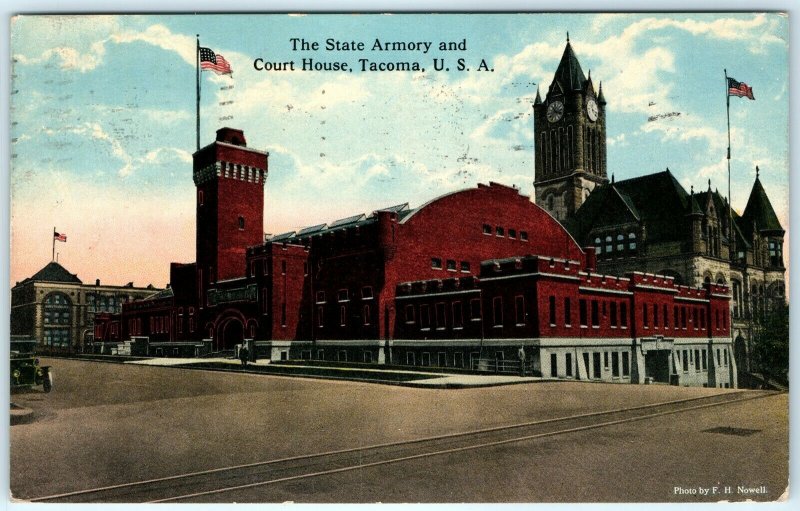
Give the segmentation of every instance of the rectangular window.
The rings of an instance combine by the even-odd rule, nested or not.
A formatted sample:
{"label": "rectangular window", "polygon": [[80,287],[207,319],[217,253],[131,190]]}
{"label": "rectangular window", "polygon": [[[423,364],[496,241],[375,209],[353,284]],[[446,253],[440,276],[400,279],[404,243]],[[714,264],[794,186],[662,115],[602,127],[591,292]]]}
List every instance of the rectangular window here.
{"label": "rectangular window", "polygon": [[481,321],[481,302],[479,298],[475,298],[470,300],[470,319],[473,321]]}
{"label": "rectangular window", "polygon": [[516,326],[523,326],[525,323],[525,311],[524,296],[515,296],[515,308]]}
{"label": "rectangular window", "polygon": [[269,264],[266,264],[266,260],[265,259],[263,266],[263,274],[266,275],[264,276],[269,275]]}
{"label": "rectangular window", "polygon": [[556,377],[558,376],[557,363],[557,355],[556,353],[552,353],[550,358],[551,358],[550,362],[551,368],[551,377]]}
{"label": "rectangular window", "polygon": [[700,371],[701,367],[700,354],[700,350],[694,350],[694,361],[695,369],[696,371]]}
{"label": "rectangular window", "polygon": [[321,303],[325,303],[326,301],[326,296],[324,291],[317,291],[316,296],[316,303],[320,304]]}
{"label": "rectangular window", "polygon": [[610,324],[611,328],[616,328],[618,324],[617,311],[617,302],[613,301],[610,304]]}
{"label": "rectangular window", "polygon": [[492,229],[491,225],[487,224],[483,224],[483,234],[487,235],[491,235],[492,233]]}
{"label": "rectangular window", "polygon": [[283,275],[285,275],[287,270],[287,264],[285,260],[281,261],[281,271]]}
{"label": "rectangular window", "polygon": [[707,369],[707,350],[704,349],[701,353],[702,355],[702,369],[705,370]]}
{"label": "rectangular window", "polygon": [[688,372],[689,357],[687,350],[682,350],[682,364],[683,370],[684,372]]}
{"label": "rectangular window", "polygon": [[435,310],[436,330],[443,330],[446,328],[445,303],[440,302],[435,304]]}
{"label": "rectangular window", "polygon": [[340,308],[340,326],[346,326],[346,320],[347,316],[346,307],[345,305],[341,305]]}
{"label": "rectangular window", "polygon": [[604,369],[607,370],[609,369],[609,352],[605,351],[607,352],[603,352],[604,358]]}
{"label": "rectangular window", "polygon": [[324,327],[324,307],[322,306],[317,306],[316,312],[317,314],[317,325],[320,329]]}
{"label": "rectangular window", "polygon": [[655,303],[653,306],[653,324],[654,328],[658,328],[659,326],[659,316],[658,312],[659,312],[657,303],[656,305]]}
{"label": "rectangular window", "polygon": [[620,324],[622,328],[627,328],[628,324],[627,303],[625,302],[621,302],[620,305]]}
{"label": "rectangular window", "polygon": [[682,329],[686,329],[687,327],[687,310],[686,306],[682,306],[681,309],[681,325]]}
{"label": "rectangular window", "polygon": [[363,317],[363,325],[366,326],[370,325],[371,319],[371,312],[369,304],[365,304],[362,311]]}
{"label": "rectangular window", "polygon": [[439,258],[431,258],[431,267],[434,269],[442,269],[442,260]]}
{"label": "rectangular window", "polygon": [[721,359],[720,358],[720,350],[721,349],[717,348],[716,353],[716,358],[717,366],[721,365],[720,364]]}
{"label": "rectangular window", "polygon": [[612,353],[612,376],[614,377],[618,377],[620,376],[619,365],[619,353],[615,351],[613,352]]}
{"label": "rectangular window", "polygon": [[596,379],[601,379],[601,365],[600,352],[593,352],[593,373],[594,371],[593,378]]}
{"label": "rectangular window", "polygon": [[[554,296],[549,296],[549,320],[550,326],[555,326],[556,322],[556,300]],[[517,322],[519,323],[519,317]],[[520,298],[522,297],[517,297]]]}
{"label": "rectangular window", "polygon": [[664,329],[669,328],[668,309],[668,307],[665,303],[663,306],[663,311]]}
{"label": "rectangular window", "polygon": [[726,349],[723,349],[723,355],[724,365],[727,366],[728,364],[728,354]]}
{"label": "rectangular window", "polygon": [[500,237],[504,237],[504,228],[499,226],[497,226],[496,229],[496,236]]}
{"label": "rectangular window", "polygon": [[493,325],[497,327],[503,325],[502,297],[493,297]]}
{"label": "rectangular window", "polygon": [[373,294],[372,287],[370,286],[363,286],[361,290],[361,294],[362,300],[370,300],[373,298]]}
{"label": "rectangular window", "polygon": [[647,304],[643,304],[642,307],[642,321],[644,328],[649,328],[648,306]]}
{"label": "rectangular window", "polygon": [[589,361],[589,353],[585,352],[581,355],[583,355],[583,363],[587,373],[587,378],[592,378],[592,375],[590,374],[591,368]]}
{"label": "rectangular window", "polygon": [[451,271],[455,272],[457,268],[456,265],[456,261],[454,260],[447,260],[446,263],[447,267],[447,271]]}
{"label": "rectangular window", "polygon": [[676,330],[680,327],[679,316],[679,309],[677,305],[673,307],[673,325]]}
{"label": "rectangular window", "polygon": [[348,289],[340,289],[337,293],[337,298],[338,302],[345,302],[349,301],[349,294]]}
{"label": "rectangular window", "polygon": [[585,299],[580,299],[579,304],[579,318],[581,327],[587,327],[588,325],[587,308],[587,304]]}
{"label": "rectangular window", "polygon": [[325,360],[325,353],[323,349],[319,349],[317,353],[317,359],[320,360]]}
{"label": "rectangular window", "polygon": [[423,352],[421,355],[421,365],[425,366],[429,366],[431,365],[430,360],[430,353],[428,352]]}
{"label": "rectangular window", "polygon": [[309,272],[308,269],[308,262],[306,261],[304,261],[303,266],[304,272],[304,276],[307,276]]}
{"label": "rectangular window", "polygon": [[363,361],[366,363],[371,363],[372,361],[372,352],[367,350],[364,350],[363,353]]}
{"label": "rectangular window", "polygon": [[516,239],[516,230],[514,229],[509,229],[508,232],[508,237],[512,239]]}
{"label": "rectangular window", "polygon": [[698,329],[699,324],[698,317],[698,308],[693,306],[692,311],[692,317],[693,327],[695,330]]}
{"label": "rectangular window", "polygon": [[460,271],[464,273],[469,273],[470,271],[470,263],[466,261],[462,261],[460,264]]}
{"label": "rectangular window", "polygon": [[453,355],[453,366],[459,368],[463,368],[464,366],[464,356],[463,352],[455,352]]}
{"label": "rectangular window", "polygon": [[565,296],[564,301],[564,323],[566,327],[570,327],[572,322],[571,321],[571,299]]}
{"label": "rectangular window", "polygon": [[525,231],[520,231],[519,235],[519,239],[522,241],[528,241],[528,233]]}
{"label": "rectangular window", "polygon": [[414,315],[415,310],[413,305],[411,304],[407,304],[404,309],[405,313],[405,320],[406,324],[413,324],[415,321],[415,313]]}
{"label": "rectangular window", "polygon": [[286,325],[286,304],[284,303],[282,304],[281,315],[281,325],[285,327]]}
{"label": "rectangular window", "polygon": [[700,327],[704,329],[706,328],[706,311],[704,308],[700,310]]}
{"label": "rectangular window", "polygon": [[430,329],[430,317],[429,306],[426,304],[422,304],[420,307],[420,329]]}
{"label": "rectangular window", "polygon": [[415,353],[413,352],[407,352],[406,355],[406,364],[410,366],[412,366],[416,365],[415,360]]}
{"label": "rectangular window", "polygon": [[627,352],[623,352],[622,355],[622,373],[623,377],[628,377],[630,374],[629,353]]}
{"label": "rectangular window", "polygon": [[454,329],[459,329],[463,328],[463,320],[462,305],[461,301],[456,301],[452,303],[452,321]]}
{"label": "rectangular window", "polygon": [[591,312],[592,328],[599,328],[599,306],[597,300],[592,300],[591,305]]}
{"label": "rectangular window", "polygon": [[572,376],[573,374],[572,363],[572,354],[570,353],[566,353],[565,356],[565,372],[566,376]]}

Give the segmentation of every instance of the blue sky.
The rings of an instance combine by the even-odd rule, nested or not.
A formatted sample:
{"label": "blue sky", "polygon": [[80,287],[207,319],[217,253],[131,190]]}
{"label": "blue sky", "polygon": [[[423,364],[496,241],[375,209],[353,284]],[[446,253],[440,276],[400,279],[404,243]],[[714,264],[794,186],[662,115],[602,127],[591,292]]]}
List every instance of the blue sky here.
{"label": "blue sky", "polygon": [[[442,193],[492,180],[517,185],[526,195],[533,192],[532,103],[538,86],[546,92],[564,47],[567,32],[584,71],[602,86],[607,103],[608,171],[619,180],[669,168],[686,188],[727,190],[725,85],[723,71],[753,87],[756,101],[731,98],[733,206],[742,211],[759,164],[762,181],[784,226],[788,230],[788,19],[776,13],[707,14],[347,15],[21,16],[12,21],[11,169],[12,217],[11,283],[30,275],[49,261],[52,226],[68,234],[69,242],[57,245],[60,262],[85,280],[166,284],[169,261],[194,261],[194,198],[190,157],[195,148],[195,34],[232,64],[233,78],[203,72],[201,145],[211,143],[215,130],[225,124],[243,128],[250,146],[270,152],[270,174],[266,185],[265,231],[277,233],[403,202],[416,206]],[[269,61],[316,60],[348,62],[355,72],[256,72],[252,61],[259,57]],[[375,41],[466,41],[467,51],[370,52]],[[366,43],[365,52],[291,51],[292,37],[323,43],[328,38]],[[427,72],[359,72],[358,58],[389,62],[419,61]],[[433,72],[432,58],[465,59],[473,70],[482,58],[495,72]]]}

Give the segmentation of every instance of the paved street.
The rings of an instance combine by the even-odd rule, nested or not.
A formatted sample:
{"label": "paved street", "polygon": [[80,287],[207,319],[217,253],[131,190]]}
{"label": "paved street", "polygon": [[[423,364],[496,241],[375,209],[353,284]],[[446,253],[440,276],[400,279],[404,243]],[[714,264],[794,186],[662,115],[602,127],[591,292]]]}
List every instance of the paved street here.
{"label": "paved street", "polygon": [[[410,388],[366,383],[200,371],[166,367],[139,366],[51,359],[42,362],[53,366],[56,376],[54,393],[31,392],[12,395],[12,402],[34,409],[34,422],[11,427],[11,486],[14,496],[24,499],[228,466],[523,423],[730,392],[716,389],[550,382],[456,390]],[[221,502],[466,502],[640,501],[775,500],[783,493],[788,475],[788,397],[784,394],[527,440],[433,456],[213,495],[198,500]],[[730,485],[733,494],[704,496],[680,493],[700,487],[722,491]],[[739,485],[767,492],[748,495],[736,494]],[[51,464],[30,463],[45,458]]]}

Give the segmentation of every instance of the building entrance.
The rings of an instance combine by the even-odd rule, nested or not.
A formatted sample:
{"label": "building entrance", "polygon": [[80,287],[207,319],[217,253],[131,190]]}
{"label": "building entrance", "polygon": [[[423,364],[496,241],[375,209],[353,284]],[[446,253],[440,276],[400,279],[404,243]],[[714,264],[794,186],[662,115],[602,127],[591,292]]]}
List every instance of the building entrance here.
{"label": "building entrance", "polygon": [[669,359],[671,351],[672,350],[663,349],[659,350],[648,350],[645,356],[645,377],[650,377],[654,382],[670,383],[670,368]]}
{"label": "building entrance", "polygon": [[236,318],[228,318],[221,323],[217,329],[217,335],[215,341],[215,351],[231,350],[234,349],[235,345],[242,343],[244,338],[244,327],[241,321]]}

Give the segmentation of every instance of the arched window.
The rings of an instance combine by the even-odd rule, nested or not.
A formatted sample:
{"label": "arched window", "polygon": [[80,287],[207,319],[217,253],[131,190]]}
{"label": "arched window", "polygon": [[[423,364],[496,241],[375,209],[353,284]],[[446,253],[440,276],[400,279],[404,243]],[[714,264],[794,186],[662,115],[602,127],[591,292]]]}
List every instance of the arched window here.
{"label": "arched window", "polygon": [[43,315],[44,329],[43,336],[45,345],[57,347],[68,347],[71,343],[70,328],[72,320],[71,308],[72,304],[70,299],[66,294],[58,292],[53,292],[45,297],[43,304]]}

